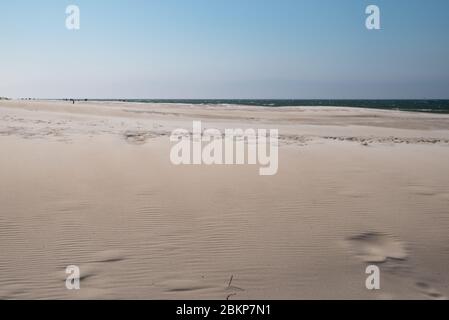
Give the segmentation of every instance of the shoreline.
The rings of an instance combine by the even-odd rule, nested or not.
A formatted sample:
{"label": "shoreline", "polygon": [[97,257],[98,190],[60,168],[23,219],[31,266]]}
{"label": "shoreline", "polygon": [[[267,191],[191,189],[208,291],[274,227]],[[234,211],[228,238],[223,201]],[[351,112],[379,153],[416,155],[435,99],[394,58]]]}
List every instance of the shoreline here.
{"label": "shoreline", "polygon": [[[92,103],[103,104],[101,103],[118,104],[137,104],[186,106],[240,108],[250,107],[261,108],[265,108],[290,109],[294,110],[300,108],[343,108],[377,110],[398,111],[416,113],[432,114],[449,115],[449,99],[84,99],[36,99],[32,98],[26,99],[5,99],[10,101],[61,102]],[[419,108],[418,105],[411,107],[415,103],[421,105]],[[439,103],[436,105],[427,105],[432,104]],[[405,103],[409,104],[407,107]]]}

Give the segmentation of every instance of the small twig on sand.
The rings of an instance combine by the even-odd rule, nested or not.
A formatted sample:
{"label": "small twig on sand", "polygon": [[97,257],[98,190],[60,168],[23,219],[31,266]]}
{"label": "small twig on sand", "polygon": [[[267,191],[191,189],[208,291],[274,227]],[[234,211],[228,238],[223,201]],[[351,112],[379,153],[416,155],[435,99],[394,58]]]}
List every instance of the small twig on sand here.
{"label": "small twig on sand", "polygon": [[230,288],[233,280],[233,276],[232,274],[228,284],[228,288]]}
{"label": "small twig on sand", "polygon": [[229,294],[226,299],[226,300],[230,300],[231,297],[237,295],[236,293],[231,293],[233,294]]}

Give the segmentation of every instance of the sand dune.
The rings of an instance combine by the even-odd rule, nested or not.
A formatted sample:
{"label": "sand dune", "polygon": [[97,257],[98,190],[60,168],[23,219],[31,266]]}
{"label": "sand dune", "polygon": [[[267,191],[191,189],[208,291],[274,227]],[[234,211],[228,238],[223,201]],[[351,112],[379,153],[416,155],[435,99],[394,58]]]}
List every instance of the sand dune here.
{"label": "sand dune", "polygon": [[[391,111],[337,108],[266,108],[82,102],[74,105],[53,101],[0,101],[0,299],[102,299],[109,298],[132,299],[304,299],[444,299],[449,296],[449,174],[449,116]],[[170,132],[176,128],[191,128],[193,120],[200,120],[208,128],[277,128],[280,134],[278,175],[268,177],[259,176],[257,167],[251,165],[229,166],[173,166],[170,161]],[[370,291],[365,288],[365,267],[374,263],[381,268],[381,290]],[[77,264],[81,270],[81,291],[68,291],[65,286],[65,267]]]}

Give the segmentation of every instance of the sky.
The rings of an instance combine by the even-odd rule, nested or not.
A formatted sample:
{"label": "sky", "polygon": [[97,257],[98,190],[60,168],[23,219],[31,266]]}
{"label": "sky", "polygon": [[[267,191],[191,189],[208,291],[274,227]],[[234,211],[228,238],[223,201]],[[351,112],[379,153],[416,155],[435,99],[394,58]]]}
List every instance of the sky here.
{"label": "sky", "polygon": [[[15,98],[71,98],[238,99],[432,99],[449,99],[449,0],[184,0],[16,0],[0,2],[0,95]],[[366,7],[372,3],[380,8],[381,30],[369,30],[365,27]],[[66,25],[66,8],[69,4],[80,7],[80,30],[67,30]]]}

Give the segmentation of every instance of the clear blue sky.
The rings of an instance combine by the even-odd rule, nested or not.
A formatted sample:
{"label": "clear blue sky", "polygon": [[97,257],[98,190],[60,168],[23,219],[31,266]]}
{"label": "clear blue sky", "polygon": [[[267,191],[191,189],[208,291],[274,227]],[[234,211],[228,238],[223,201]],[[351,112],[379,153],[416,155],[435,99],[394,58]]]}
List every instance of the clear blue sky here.
{"label": "clear blue sky", "polygon": [[[170,0],[15,0],[0,2],[0,96],[52,98],[281,98],[449,98],[449,0]],[[380,6],[382,31],[370,31],[365,28],[365,8],[369,3]],[[81,11],[81,31],[70,31],[65,28],[65,7],[70,4],[77,4]]]}

